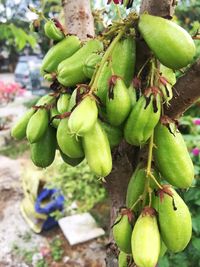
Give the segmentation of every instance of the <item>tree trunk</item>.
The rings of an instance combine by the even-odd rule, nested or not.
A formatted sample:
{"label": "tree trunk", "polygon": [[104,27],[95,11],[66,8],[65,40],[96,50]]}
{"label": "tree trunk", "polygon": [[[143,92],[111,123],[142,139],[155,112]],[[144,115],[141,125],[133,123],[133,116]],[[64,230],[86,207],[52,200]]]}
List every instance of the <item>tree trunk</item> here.
{"label": "tree trunk", "polygon": [[90,1],[88,0],[75,0],[77,1],[71,0],[62,0],[62,2],[64,10],[65,18],[65,22],[67,30],[68,33],[77,35],[81,40],[85,40],[90,36],[94,36],[94,22],[90,6]]}
{"label": "tree trunk", "polygon": [[[111,202],[111,226],[116,218],[116,214],[120,207],[125,206],[125,201],[127,186],[130,178],[140,158],[140,153],[139,149],[128,145],[124,142],[113,152],[113,169],[110,175],[106,179],[105,187],[108,191]],[[176,118],[196,100],[200,95],[200,90],[197,89],[200,82],[200,61],[196,62],[190,70],[181,78],[179,80],[175,86],[175,94],[170,107],[165,109],[166,114],[174,118]],[[62,0],[65,14],[66,25],[68,32],[76,34],[83,40],[87,38],[90,35],[94,36],[94,24],[91,12],[89,0],[79,0],[75,1],[71,0]],[[143,0],[141,4],[140,13],[147,12],[150,14],[160,16],[167,18],[172,18],[176,4],[176,0]],[[107,247],[107,254],[106,263],[108,267],[116,267],[118,266],[116,258],[118,252],[112,239],[112,235],[111,233],[109,245]],[[141,66],[145,53],[149,54],[147,47],[142,50],[142,56],[137,59],[138,66]]]}

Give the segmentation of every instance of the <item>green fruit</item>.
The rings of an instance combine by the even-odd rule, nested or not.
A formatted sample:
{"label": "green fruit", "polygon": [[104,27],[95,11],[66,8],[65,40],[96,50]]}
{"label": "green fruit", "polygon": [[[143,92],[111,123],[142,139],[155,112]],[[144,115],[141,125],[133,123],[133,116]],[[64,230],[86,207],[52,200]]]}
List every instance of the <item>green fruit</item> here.
{"label": "green fruit", "polygon": [[140,146],[145,144],[148,140],[152,134],[155,127],[159,120],[160,116],[161,108],[159,95],[156,103],[157,107],[155,110],[155,100],[153,95],[151,95],[148,99],[144,96],[141,96],[134,106],[127,120],[125,125],[124,132],[125,139],[128,143],[136,146]]}
{"label": "green fruit", "polygon": [[113,227],[113,234],[114,240],[119,248],[119,249],[125,253],[130,254],[131,252],[131,241],[132,227],[131,223],[130,223],[127,215],[119,215],[116,220]]}
{"label": "green fruit", "polygon": [[124,81],[127,87],[129,87],[134,75],[136,56],[136,44],[134,39],[130,36],[120,40],[115,46],[112,53],[111,58],[112,56],[112,67],[114,75],[120,76]]}
{"label": "green fruit", "polygon": [[103,177],[107,176],[111,171],[112,169],[112,158],[108,139],[105,132],[104,131],[98,122],[96,122],[93,128],[83,136],[83,146],[85,154],[86,159],[91,170],[92,171],[97,175]]}
{"label": "green fruit", "polygon": [[[129,94],[127,89],[123,81],[120,77],[116,77],[116,79],[114,83],[113,88],[112,97],[109,92],[108,96],[107,94],[106,103],[106,108],[107,118],[110,124],[114,126],[118,126],[122,124],[124,122],[128,115],[131,109],[131,102]],[[115,77],[114,75],[113,78]]]}
{"label": "green fruit", "polygon": [[43,96],[38,100],[38,103],[37,101],[36,106],[39,106],[53,104],[56,100],[57,99],[53,96],[48,94]]}
{"label": "green fruit", "polygon": [[121,250],[118,256],[118,266],[121,267],[129,267],[129,263],[131,260],[131,256],[127,254],[122,251]]}
{"label": "green fruit", "polygon": [[167,127],[160,123],[156,127],[154,133],[154,144],[155,144],[153,152],[154,160],[157,167],[164,179],[174,186],[181,188],[187,188],[191,186],[194,176],[194,169],[192,161],[188,152],[187,147],[181,134],[176,128],[174,124],[170,124],[172,134]]}
{"label": "green fruit", "polygon": [[160,17],[148,15],[149,14],[144,14],[140,16],[138,27],[141,34],[145,41],[158,59],[161,63],[169,68],[174,69],[179,69],[185,67],[192,62],[195,55],[196,50],[194,42],[189,34],[181,27],[175,23],[169,20]]}
{"label": "green fruit", "polygon": [[[133,205],[143,193],[144,192],[145,184],[147,177],[146,169],[144,168],[143,168],[139,165],[134,172],[130,179],[127,190],[126,199],[126,206],[130,209]],[[157,189],[157,186],[154,181],[150,178],[150,187],[153,189]],[[160,179],[160,178],[156,171],[152,169],[152,173],[158,182]],[[134,208],[133,210],[136,211],[141,207],[140,203],[138,203]]]}
{"label": "green fruit", "polygon": [[68,36],[58,43],[51,48],[50,49],[47,53],[43,59],[41,69],[41,73],[43,74],[47,73],[54,72],[56,71],[59,63],[65,59],[71,57],[80,47],[80,40],[75,36]]}
{"label": "green fruit", "polygon": [[60,121],[57,131],[57,139],[58,145],[62,152],[66,155],[71,158],[80,158],[84,157],[84,153],[82,148],[81,141],[79,140],[74,136],[70,133],[68,125],[68,118],[65,118]]}
{"label": "green fruit", "polygon": [[136,104],[137,100],[137,97],[136,90],[133,85],[133,84],[132,82],[128,88],[128,91],[131,102],[131,107],[132,107]]}
{"label": "green fruit", "polygon": [[[132,233],[131,243],[132,245],[132,252],[134,260],[137,266],[142,267],[155,267],[158,261],[160,250],[160,236],[156,218],[155,213],[151,212],[154,209],[147,207],[146,207],[136,222]],[[150,210],[150,212],[147,211]]]}
{"label": "green fruit", "polygon": [[105,122],[101,121],[99,121],[100,124],[104,130],[108,138],[109,143],[111,148],[112,149],[117,146],[119,145],[122,140],[123,136],[122,130],[118,127],[111,126],[111,125]]}
{"label": "green fruit", "polygon": [[[57,109],[58,108],[54,107],[52,109],[51,107],[50,114],[50,119],[51,119],[55,116],[60,114]],[[55,118],[51,121],[51,124],[54,128],[58,128],[59,122],[60,124],[60,119]]]}
{"label": "green fruit", "polygon": [[172,99],[173,95],[172,87],[176,82],[176,76],[173,70],[168,68],[161,64],[160,65],[160,72],[163,79],[163,76],[166,81],[167,79],[166,85],[160,83],[159,87],[162,92],[163,96],[163,98],[169,106],[169,101]]}
{"label": "green fruit", "polygon": [[109,85],[109,79],[113,73],[113,75],[115,75],[120,76],[124,81],[128,88],[130,84],[133,77],[135,66],[135,57],[136,59],[135,50],[135,42],[133,38],[132,37],[128,37],[128,38],[123,39],[116,44],[110,57],[111,61],[107,61],[104,65],[98,79],[97,84],[97,89],[95,93],[97,94],[97,95],[101,100],[104,105],[106,104],[106,99],[108,91]]}
{"label": "green fruit", "polygon": [[47,37],[56,41],[59,41],[63,39],[64,37],[64,33],[57,27],[56,26],[54,21],[53,20],[49,20],[45,23],[44,28],[45,35],[47,36]]}
{"label": "green fruit", "polygon": [[45,133],[48,127],[49,119],[49,115],[47,110],[45,109],[38,109],[32,116],[29,121],[27,126],[26,133],[27,138],[30,143],[34,143],[39,141]]}
{"label": "green fruit", "polygon": [[62,93],[58,99],[57,104],[57,108],[58,112],[62,114],[63,113],[67,112],[68,110],[69,103],[71,95],[70,95],[66,93],[63,94]]}
{"label": "green fruit", "polygon": [[91,79],[95,71],[97,64],[101,61],[102,57],[102,55],[93,53],[94,54],[89,55],[87,59],[86,59],[83,67],[83,71],[86,76],[87,77]]}
{"label": "green fruit", "polygon": [[161,234],[162,239],[169,250],[175,253],[184,250],[191,238],[192,232],[192,227],[191,216],[187,206],[182,199],[176,192],[176,191],[167,185],[164,188],[171,192],[172,196],[168,195],[168,193],[161,193],[159,198],[157,196],[158,206],[158,215],[159,223]]}
{"label": "green fruit", "polygon": [[86,82],[88,79],[86,75],[84,73],[83,69],[85,62],[86,59],[93,53],[103,51],[103,43],[98,40],[92,39],[94,40],[90,40],[80,49],[72,56],[69,58],[64,60],[59,64],[58,69],[58,74],[57,78],[60,83],[65,86],[74,86],[77,84]]}
{"label": "green fruit", "polygon": [[32,108],[28,110],[17,122],[12,128],[11,131],[11,136],[16,139],[19,140],[21,140],[26,137],[26,131],[28,123],[30,119],[35,112],[35,109]]}
{"label": "green fruit", "polygon": [[60,154],[62,158],[63,161],[69,165],[74,167],[78,165],[83,161],[84,157],[78,158],[73,158],[69,157],[66,155],[60,150]]}
{"label": "green fruit", "polygon": [[108,91],[109,85],[109,78],[110,78],[112,74],[111,67],[109,66],[109,62],[106,62],[103,66],[102,70],[99,76],[97,83],[97,91],[95,91],[96,94],[101,100],[104,105],[106,104],[106,99]]}
{"label": "green fruit", "polygon": [[86,96],[77,106],[72,112],[69,118],[69,122],[68,123],[70,132],[73,134],[75,134],[81,136],[91,130],[91,129],[94,125],[97,119],[98,113],[98,111],[95,99],[89,96]]}
{"label": "green fruit", "polygon": [[72,94],[69,102],[68,109],[69,113],[72,109],[73,108],[74,108],[76,104],[76,101],[77,89],[75,89]]}
{"label": "green fruit", "polygon": [[39,141],[33,144],[32,143],[30,147],[31,153],[31,158],[34,164],[38,167],[45,168],[52,164],[53,160],[54,162],[56,147],[57,146],[56,139],[56,131],[50,126],[49,126],[46,131],[45,133]]}
{"label": "green fruit", "polygon": [[161,243],[160,250],[159,259],[160,259],[164,256],[167,251],[167,248],[165,244],[161,238],[161,242],[160,245]]}

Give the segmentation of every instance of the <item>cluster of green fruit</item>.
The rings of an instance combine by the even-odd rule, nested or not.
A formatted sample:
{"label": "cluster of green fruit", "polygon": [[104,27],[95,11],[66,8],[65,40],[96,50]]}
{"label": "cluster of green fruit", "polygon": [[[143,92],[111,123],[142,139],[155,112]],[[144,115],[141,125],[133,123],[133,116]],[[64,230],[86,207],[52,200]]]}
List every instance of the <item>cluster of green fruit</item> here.
{"label": "cluster of green fruit", "polygon": [[[191,186],[194,175],[193,165],[183,139],[176,127],[175,123],[165,116],[162,108],[164,103],[168,104],[173,96],[172,88],[176,81],[174,70],[184,67],[191,63],[195,54],[195,45],[189,34],[183,29],[173,22],[146,14],[141,15],[139,19],[130,14],[123,23],[115,24],[107,29],[103,35],[96,39],[91,39],[86,42],[82,42],[74,35],[65,35],[62,27],[53,21],[48,21],[45,25],[45,35],[58,42],[47,52],[44,58],[41,69],[44,78],[52,82],[51,88],[55,91],[41,98],[36,105],[29,110],[12,129],[12,136],[18,139],[27,138],[31,145],[32,160],[36,166],[45,168],[50,165],[54,159],[56,149],[59,149],[63,160],[73,166],[77,166],[85,157],[92,171],[98,176],[103,177],[108,176],[112,169],[112,149],[118,146],[123,138],[131,145],[142,147],[149,142],[149,156],[146,170],[141,164],[132,176],[128,187],[126,208],[122,209],[113,227],[114,238],[120,250],[119,267],[128,266],[127,258],[132,262],[130,255],[132,252],[134,261],[139,267],[154,267],[167,248],[171,251],[178,252],[184,249],[191,237],[191,219],[187,207],[171,185],[180,188],[187,188]],[[143,66],[134,79],[136,56],[136,32],[141,35],[152,52],[151,56]],[[133,228],[132,218],[133,211],[138,218]],[[152,159],[156,168],[152,169]],[[137,30],[133,27],[137,24]]]}

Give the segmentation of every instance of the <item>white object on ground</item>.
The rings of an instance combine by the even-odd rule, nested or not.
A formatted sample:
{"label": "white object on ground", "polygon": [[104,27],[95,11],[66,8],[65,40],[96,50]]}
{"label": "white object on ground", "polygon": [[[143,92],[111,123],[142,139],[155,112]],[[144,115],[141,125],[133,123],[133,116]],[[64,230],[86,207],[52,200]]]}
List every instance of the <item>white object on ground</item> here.
{"label": "white object on ground", "polygon": [[66,217],[63,218],[58,221],[59,225],[63,232],[66,238],[71,246],[74,245],[85,242],[103,235],[105,234],[105,231],[101,228],[98,227],[93,217],[88,213],[84,213],[82,214],[78,214]]}

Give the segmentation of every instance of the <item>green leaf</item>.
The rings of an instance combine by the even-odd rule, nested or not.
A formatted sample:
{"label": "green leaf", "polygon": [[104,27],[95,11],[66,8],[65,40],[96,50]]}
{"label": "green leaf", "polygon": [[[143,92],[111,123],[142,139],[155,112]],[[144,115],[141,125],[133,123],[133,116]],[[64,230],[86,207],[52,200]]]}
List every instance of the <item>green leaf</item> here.
{"label": "green leaf", "polygon": [[193,237],[192,242],[193,247],[199,251],[200,253],[200,239],[195,237]]}

